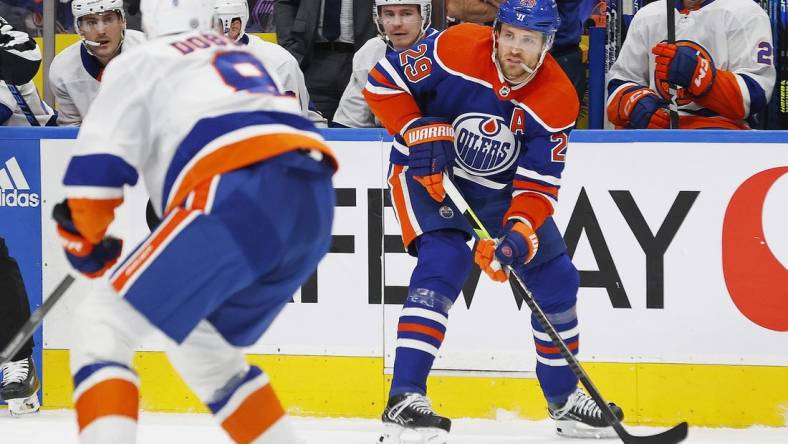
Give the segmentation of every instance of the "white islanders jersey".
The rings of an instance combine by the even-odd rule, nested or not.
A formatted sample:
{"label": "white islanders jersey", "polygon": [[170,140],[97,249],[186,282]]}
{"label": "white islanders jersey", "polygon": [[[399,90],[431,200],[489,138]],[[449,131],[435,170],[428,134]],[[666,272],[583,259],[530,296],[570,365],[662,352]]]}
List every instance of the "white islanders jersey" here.
{"label": "white islanders jersey", "polygon": [[0,125],[9,126],[55,126],[55,113],[51,107],[42,101],[33,82],[31,81],[23,85],[16,86],[0,81],[0,117]]}
{"label": "white islanders jersey", "polygon": [[255,35],[245,34],[237,41],[247,45],[247,49],[258,57],[269,71],[277,74],[286,93],[293,94],[299,101],[303,114],[315,124],[325,123],[325,119],[319,114],[309,109],[310,97],[305,84],[304,76],[297,61],[289,52],[279,45],[264,40]]}
{"label": "white islanders jersey", "polygon": [[[240,44],[212,31],[194,32],[160,37],[144,43],[133,51],[125,52],[112,61],[105,70],[100,90],[85,118],[76,142],[77,150],[68,167],[64,181],[71,206],[80,205],[107,207],[108,202],[114,206],[122,201],[124,185],[133,185],[142,176],[156,212],[161,216],[182,203],[193,189],[210,178],[297,149],[313,150],[334,159],[317,129],[302,115],[298,100],[283,92],[275,74],[269,73],[259,60]],[[101,214],[102,210],[94,208],[85,214]]]}
{"label": "white islanders jersey", "polygon": [[[55,57],[50,67],[49,78],[50,85],[56,97],[56,107],[58,111],[58,124],[62,126],[79,126],[96,96],[98,92],[105,67],[100,64],[96,58],[89,54],[80,40],[66,48]],[[145,36],[142,32],[133,30],[126,30],[121,50],[121,55],[145,41]]]}
{"label": "white islanders jersey", "polygon": [[[774,64],[775,59],[769,18],[760,6],[752,0],[713,0],[692,11],[675,11],[676,42],[691,41],[700,46],[699,50],[707,52],[719,72],[715,82],[725,87],[715,91],[723,105],[714,110],[701,104],[687,100],[679,102],[683,128],[684,116],[689,123],[694,119],[703,119],[712,124],[716,121],[720,126],[731,126],[746,127],[744,120],[752,114],[764,109],[773,91],[776,75]],[[634,84],[648,86],[659,94],[668,94],[655,83],[655,57],[651,51],[654,46],[667,39],[666,0],[658,0],[640,9],[633,19],[621,51],[609,74],[610,81],[608,85],[609,103],[617,93]],[[721,80],[719,70],[727,71],[735,75],[735,79],[726,83]],[[735,117],[725,108],[738,110]]]}
{"label": "white islanders jersey", "polygon": [[[389,47],[384,39],[380,35],[370,39],[354,54],[351,78],[341,98],[334,116],[333,122],[349,128],[365,128],[382,127],[380,121],[376,119],[363,96],[362,92],[366,85],[370,70],[393,49]],[[433,40],[437,35],[438,31],[432,28],[428,28],[424,38]]]}

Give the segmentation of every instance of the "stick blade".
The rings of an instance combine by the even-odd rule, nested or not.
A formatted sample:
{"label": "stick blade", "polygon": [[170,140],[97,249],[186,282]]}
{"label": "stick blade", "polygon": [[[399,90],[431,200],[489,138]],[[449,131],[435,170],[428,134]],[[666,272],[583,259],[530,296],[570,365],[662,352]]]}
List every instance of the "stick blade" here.
{"label": "stick blade", "polygon": [[643,436],[633,436],[625,432],[621,437],[625,444],[677,444],[685,440],[688,435],[688,422],[683,422],[670,429],[655,435]]}

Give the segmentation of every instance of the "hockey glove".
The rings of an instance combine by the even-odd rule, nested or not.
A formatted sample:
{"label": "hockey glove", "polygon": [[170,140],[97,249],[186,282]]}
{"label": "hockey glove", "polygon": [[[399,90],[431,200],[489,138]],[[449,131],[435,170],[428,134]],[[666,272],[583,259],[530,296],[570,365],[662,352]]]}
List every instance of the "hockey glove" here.
{"label": "hockey glove", "polygon": [[536,234],[530,226],[520,221],[510,221],[504,229],[502,237],[495,241],[490,239],[480,240],[477,245],[475,252],[475,262],[490,278],[496,281],[503,282],[507,281],[507,274],[503,269],[503,265],[514,266],[527,263],[532,260],[538,250],[538,239]]}
{"label": "hockey glove", "polygon": [[619,126],[637,129],[665,129],[670,127],[669,115],[667,109],[667,103],[658,96],[656,92],[646,87],[640,86],[634,86],[620,93],[620,99],[611,101],[608,110],[608,115],[612,123]]}
{"label": "hockey glove", "polygon": [[409,169],[415,180],[425,187],[432,198],[439,203],[445,199],[445,191],[443,187],[443,172],[453,159],[452,154],[454,150],[454,133],[453,128],[447,120],[439,118],[420,118],[413,122],[403,134],[406,145],[409,147],[408,164]]}
{"label": "hockey glove", "polygon": [[701,97],[710,90],[716,77],[716,68],[712,60],[703,57],[698,50],[688,46],[679,46],[662,42],[652,48],[652,53],[656,55],[655,81],[664,81],[684,88],[694,97]]}
{"label": "hockey glove", "polygon": [[89,242],[75,227],[72,218],[70,209],[66,200],[56,205],[53,210],[53,218],[57,224],[57,231],[60,236],[66,256],[73,268],[90,278],[95,278],[102,275],[117,262],[122,250],[122,240],[108,236],[96,244]]}

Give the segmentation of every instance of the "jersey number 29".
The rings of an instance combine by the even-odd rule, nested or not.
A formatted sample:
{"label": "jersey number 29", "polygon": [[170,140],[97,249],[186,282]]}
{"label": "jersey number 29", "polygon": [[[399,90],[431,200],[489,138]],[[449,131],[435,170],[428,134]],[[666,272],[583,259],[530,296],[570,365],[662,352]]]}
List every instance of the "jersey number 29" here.
{"label": "jersey number 29", "polygon": [[430,59],[424,56],[428,48],[426,44],[421,44],[414,48],[408,49],[401,52],[399,56],[400,65],[404,67],[404,72],[406,76],[410,81],[415,83],[425,78],[431,74],[432,68],[432,63]]}

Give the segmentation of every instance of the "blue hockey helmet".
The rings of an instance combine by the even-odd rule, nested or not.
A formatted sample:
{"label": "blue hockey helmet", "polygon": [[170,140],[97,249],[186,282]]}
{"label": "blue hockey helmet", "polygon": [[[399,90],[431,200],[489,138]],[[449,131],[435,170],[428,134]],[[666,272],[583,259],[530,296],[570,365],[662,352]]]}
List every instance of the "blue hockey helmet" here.
{"label": "blue hockey helmet", "polygon": [[516,82],[519,86],[528,83],[534,76],[543,63],[546,55],[554,41],[556,32],[561,23],[557,7],[556,0],[504,0],[500,5],[493,28],[493,46],[492,59],[500,75],[510,81],[503,71],[497,57],[497,35],[503,23],[518,28],[543,33],[544,39],[540,56],[535,66],[531,67],[523,63],[522,66],[527,75],[525,79]]}
{"label": "blue hockey helmet", "polygon": [[547,36],[554,35],[560,25],[560,19],[555,0],[505,0],[500,6],[495,21],[494,27],[497,28],[499,24],[504,23],[520,28],[541,32]]}

